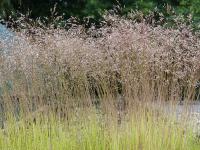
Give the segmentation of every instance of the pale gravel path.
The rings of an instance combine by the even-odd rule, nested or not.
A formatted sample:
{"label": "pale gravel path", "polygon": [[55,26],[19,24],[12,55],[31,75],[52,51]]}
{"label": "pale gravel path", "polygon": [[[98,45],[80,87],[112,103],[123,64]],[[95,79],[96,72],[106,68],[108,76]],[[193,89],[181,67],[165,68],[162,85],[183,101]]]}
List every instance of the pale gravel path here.
{"label": "pale gravel path", "polygon": [[200,136],[200,102],[196,102],[191,104],[180,104],[172,105],[167,103],[163,104],[156,102],[155,104],[154,102],[152,106],[157,109],[162,110],[167,116],[172,115],[174,115],[179,123],[186,119],[188,125],[193,128],[194,133],[199,136]]}

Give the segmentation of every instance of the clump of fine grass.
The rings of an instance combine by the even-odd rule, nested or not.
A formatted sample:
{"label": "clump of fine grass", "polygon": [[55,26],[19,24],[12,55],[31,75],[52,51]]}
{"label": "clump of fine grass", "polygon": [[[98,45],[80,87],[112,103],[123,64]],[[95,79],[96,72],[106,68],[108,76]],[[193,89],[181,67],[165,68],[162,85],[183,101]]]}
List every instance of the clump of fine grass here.
{"label": "clump of fine grass", "polygon": [[[13,85],[13,93],[19,97],[22,102],[32,101],[33,97],[41,100],[42,104],[48,101],[59,101],[66,102],[66,100],[72,97],[76,99],[90,99],[85,103],[93,102],[93,99],[107,97],[112,97],[115,101],[115,97],[120,94],[124,97],[130,97],[134,100],[143,100],[148,98],[150,100],[178,100],[182,99],[191,100],[198,99],[198,90],[195,86],[199,79],[199,66],[200,42],[198,32],[193,32],[191,28],[184,24],[179,24],[178,28],[167,28],[160,26],[153,26],[143,21],[139,23],[132,20],[122,18],[115,16],[107,16],[107,23],[99,29],[92,28],[86,29],[82,26],[71,27],[68,31],[61,28],[55,29],[49,28],[29,27],[29,30],[24,29],[17,33],[20,40],[14,40],[13,47],[11,47],[8,56],[1,56],[2,76],[2,81],[5,87],[8,81],[12,79]],[[8,93],[5,89],[4,96]]]}
{"label": "clump of fine grass", "polygon": [[[194,31],[188,26],[184,24],[179,24],[178,28],[167,28],[160,26],[154,26],[149,24],[144,20],[138,22],[116,16],[106,16],[107,21],[101,28],[97,29],[93,27],[86,29],[82,26],[72,26],[69,30],[29,26],[29,29],[22,29],[17,32],[15,32],[16,36],[10,46],[1,43],[2,48],[6,47],[7,53],[0,53],[0,86],[1,90],[0,97],[0,111],[2,117],[1,122],[2,129],[0,133],[0,145],[2,149],[122,149],[199,149],[199,143],[195,139],[190,131],[185,129],[182,125],[178,124],[172,119],[157,115],[146,110],[145,106],[146,102],[157,101],[198,100],[199,96],[199,87],[196,86],[199,80],[199,69],[200,47],[199,33]],[[142,107],[137,108],[137,103],[141,103]]]}

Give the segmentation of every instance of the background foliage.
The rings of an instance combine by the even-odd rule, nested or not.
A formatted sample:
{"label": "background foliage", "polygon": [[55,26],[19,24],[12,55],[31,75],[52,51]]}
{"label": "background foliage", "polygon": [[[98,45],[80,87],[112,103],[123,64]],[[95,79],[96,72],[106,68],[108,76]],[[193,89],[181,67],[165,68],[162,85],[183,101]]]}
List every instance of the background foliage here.
{"label": "background foliage", "polygon": [[106,10],[112,9],[116,6],[120,6],[120,12],[124,14],[125,13],[131,10],[140,10],[146,13],[150,10],[156,9],[163,13],[167,16],[169,12],[173,10],[176,13],[185,15],[192,14],[193,16],[193,20],[198,23],[200,19],[200,0],[0,0],[0,8],[2,16],[7,17],[7,19],[11,11],[15,12],[19,12],[24,14],[30,11],[30,16],[33,18],[42,17],[46,16],[47,17],[51,15],[51,9],[56,5],[56,9],[57,15],[64,15],[66,19],[71,16],[75,16],[81,18],[88,17],[96,21],[101,18],[101,14]]}

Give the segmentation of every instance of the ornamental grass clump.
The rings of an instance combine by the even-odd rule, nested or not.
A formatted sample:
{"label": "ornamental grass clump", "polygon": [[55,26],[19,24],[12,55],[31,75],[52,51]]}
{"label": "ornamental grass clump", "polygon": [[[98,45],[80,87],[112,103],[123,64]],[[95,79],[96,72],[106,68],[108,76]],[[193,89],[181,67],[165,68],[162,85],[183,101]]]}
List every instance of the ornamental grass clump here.
{"label": "ornamental grass clump", "polygon": [[[13,46],[7,56],[1,55],[2,77],[1,82],[13,80],[13,88],[12,93],[19,97],[21,102],[32,103],[33,99],[40,99],[41,103],[53,102],[66,102],[66,99],[74,98],[77,102],[91,104],[95,101],[97,103],[103,103],[103,99],[113,99],[116,101],[116,97],[122,96],[127,105],[133,103],[124,99],[132,97],[132,101],[157,100],[194,100],[198,99],[198,88],[195,87],[199,81],[199,66],[200,42],[198,32],[193,32],[191,28],[183,24],[176,28],[167,28],[159,25],[154,26],[145,22],[145,20],[138,22],[116,16],[106,16],[107,22],[100,28],[91,27],[87,29],[82,26],[73,26],[67,30],[61,28],[53,29],[55,28],[30,27],[27,29],[22,29],[16,33],[17,40],[14,41]],[[8,92],[5,90],[4,95]],[[110,100],[109,103],[114,103]]]}
{"label": "ornamental grass clump", "polygon": [[[81,25],[72,24],[69,29],[39,26],[28,25],[27,28],[21,28],[15,31],[15,39],[11,42],[7,53],[0,53],[0,105],[1,123],[2,129],[0,133],[0,146],[4,149],[10,145],[9,149],[31,149],[81,149],[79,148],[89,149],[163,149],[163,145],[167,149],[186,149],[191,146],[198,149],[199,143],[190,132],[172,119],[163,117],[160,113],[160,110],[153,115],[149,112],[154,109],[149,106],[144,106],[151,102],[174,102],[181,101],[188,102],[199,99],[199,78],[200,70],[199,66],[200,52],[200,37],[198,31],[194,31],[188,26],[184,24],[178,24],[178,27],[167,27],[149,24],[144,18],[140,22],[114,15],[107,15],[100,28],[93,27],[87,28]],[[4,49],[5,43],[1,42],[1,49]],[[19,138],[12,138],[13,135],[19,135]],[[88,116],[92,115],[91,119],[87,120],[87,114]],[[76,112],[83,109],[81,113]]]}

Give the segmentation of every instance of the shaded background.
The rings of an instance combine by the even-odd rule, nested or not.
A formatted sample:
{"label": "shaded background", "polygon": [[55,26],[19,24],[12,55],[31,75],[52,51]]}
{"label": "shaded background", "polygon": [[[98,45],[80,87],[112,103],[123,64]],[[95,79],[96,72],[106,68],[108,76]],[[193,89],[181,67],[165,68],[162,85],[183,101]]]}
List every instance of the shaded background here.
{"label": "shaded background", "polygon": [[193,20],[196,24],[200,19],[200,0],[0,0],[0,13],[3,18],[7,18],[12,12],[17,13],[16,12],[25,14],[29,12],[31,18],[44,17],[44,16],[49,17],[51,14],[51,9],[56,5],[56,9],[57,15],[64,15],[65,19],[67,19],[71,16],[75,16],[81,18],[88,17],[94,21],[97,22],[101,19],[102,13],[106,10],[112,9],[116,6],[121,6],[120,13],[125,14],[131,10],[140,10],[146,13],[150,10],[154,10],[155,8],[159,11],[164,13],[166,17],[170,16],[169,11],[174,10],[175,13],[180,14],[186,15],[191,14],[193,15]]}

